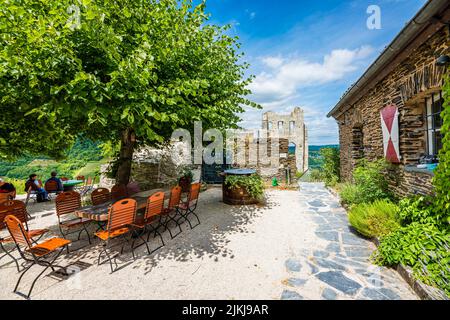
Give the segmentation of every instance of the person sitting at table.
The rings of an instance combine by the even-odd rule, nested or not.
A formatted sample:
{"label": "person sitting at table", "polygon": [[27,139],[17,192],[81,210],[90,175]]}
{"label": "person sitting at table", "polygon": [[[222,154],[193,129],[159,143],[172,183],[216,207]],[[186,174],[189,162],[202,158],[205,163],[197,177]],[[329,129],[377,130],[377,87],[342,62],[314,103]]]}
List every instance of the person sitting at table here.
{"label": "person sitting at table", "polygon": [[57,184],[58,186],[56,191],[59,192],[65,191],[64,190],[63,184],[61,180],[62,179],[57,178],[57,172],[53,171],[52,173],[51,171],[51,178],[50,178],[45,182],[53,181],[57,182]]}
{"label": "person sitting at table", "polygon": [[42,197],[42,201],[51,201],[48,199],[48,195],[45,189],[41,187],[38,180],[37,179],[37,175],[35,174],[31,174],[25,184],[25,193],[26,191],[27,193],[30,188],[34,193],[38,194],[38,203]]}

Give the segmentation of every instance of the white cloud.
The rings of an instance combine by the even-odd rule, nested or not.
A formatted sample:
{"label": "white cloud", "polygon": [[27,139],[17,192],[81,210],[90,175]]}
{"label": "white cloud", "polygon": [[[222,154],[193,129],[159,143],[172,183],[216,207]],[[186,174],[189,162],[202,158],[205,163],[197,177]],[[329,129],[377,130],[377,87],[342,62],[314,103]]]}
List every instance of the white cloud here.
{"label": "white cloud", "polygon": [[263,59],[262,57],[262,62],[267,66],[271,68],[277,68],[281,66],[283,64],[284,60],[280,57],[264,57]]}
{"label": "white cloud", "polygon": [[283,100],[295,94],[298,89],[303,86],[309,86],[320,85],[342,79],[347,75],[357,70],[360,62],[368,57],[374,50],[368,46],[364,46],[355,50],[343,49],[337,49],[324,56],[322,62],[313,62],[300,58],[265,57],[261,60],[269,70],[260,73],[249,87],[252,91],[254,96],[253,99],[260,103],[272,103],[276,101]]}

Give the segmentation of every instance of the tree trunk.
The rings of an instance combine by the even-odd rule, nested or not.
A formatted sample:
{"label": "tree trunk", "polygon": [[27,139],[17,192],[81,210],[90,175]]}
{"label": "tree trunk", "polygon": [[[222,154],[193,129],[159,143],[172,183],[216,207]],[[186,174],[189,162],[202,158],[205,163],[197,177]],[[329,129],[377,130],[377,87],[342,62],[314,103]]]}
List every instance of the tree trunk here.
{"label": "tree trunk", "polygon": [[116,175],[116,184],[120,184],[127,185],[129,182],[131,174],[132,160],[135,143],[136,142],[134,130],[131,128],[126,128],[122,133],[121,146],[120,153],[118,161],[119,161],[118,169]]}

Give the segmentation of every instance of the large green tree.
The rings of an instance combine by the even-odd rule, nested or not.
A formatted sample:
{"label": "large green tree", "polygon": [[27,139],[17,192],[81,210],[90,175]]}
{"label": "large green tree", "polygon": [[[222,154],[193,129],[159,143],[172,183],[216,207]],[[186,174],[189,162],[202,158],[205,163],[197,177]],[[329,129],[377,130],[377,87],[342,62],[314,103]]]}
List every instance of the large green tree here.
{"label": "large green tree", "polygon": [[121,145],[117,161],[117,181],[124,184],[129,180],[133,150],[140,144],[153,145],[166,142],[175,128],[191,128],[193,121],[203,121],[203,126],[221,129],[236,126],[244,106],[259,107],[245,97],[251,92],[246,88],[252,78],[244,75],[248,65],[242,62],[237,39],[226,34],[226,28],[209,24],[204,2],[194,6],[190,0],[180,2],[175,0],[1,0],[0,13],[0,97],[1,101],[0,156],[5,157],[19,156],[26,153],[45,154],[60,157],[80,133],[91,139]]}

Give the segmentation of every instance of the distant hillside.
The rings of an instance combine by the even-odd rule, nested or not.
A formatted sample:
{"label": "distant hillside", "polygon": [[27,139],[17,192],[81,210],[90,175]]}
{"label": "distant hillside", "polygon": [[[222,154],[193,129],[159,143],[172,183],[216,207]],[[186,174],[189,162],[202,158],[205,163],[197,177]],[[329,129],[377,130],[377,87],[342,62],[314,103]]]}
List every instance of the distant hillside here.
{"label": "distant hillside", "polygon": [[339,148],[339,145],[310,145],[308,149],[309,151],[309,169],[314,169],[321,168],[321,167],[323,163],[322,159],[320,155],[320,150],[324,148]]}
{"label": "distant hillside", "polygon": [[312,151],[320,151],[320,149],[325,148],[339,148],[339,145],[337,144],[332,144],[328,145],[311,145],[310,144],[309,149],[310,153]]}

